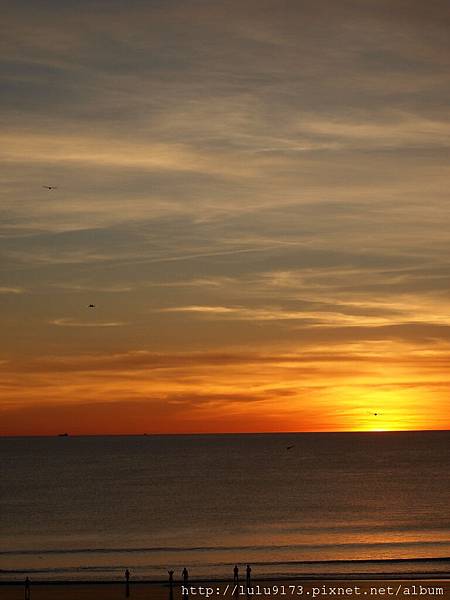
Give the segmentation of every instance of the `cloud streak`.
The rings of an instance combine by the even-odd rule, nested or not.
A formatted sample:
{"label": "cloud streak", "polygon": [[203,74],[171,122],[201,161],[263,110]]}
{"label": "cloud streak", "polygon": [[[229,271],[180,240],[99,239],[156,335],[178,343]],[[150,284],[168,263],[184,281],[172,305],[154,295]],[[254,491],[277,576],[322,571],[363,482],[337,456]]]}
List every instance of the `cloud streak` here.
{"label": "cloud streak", "polygon": [[113,322],[115,321],[108,322],[104,322],[100,321],[96,322],[88,321],[79,321],[69,317],[63,317],[61,318],[55,319],[49,322],[52,325],[59,327],[121,327],[127,324],[124,322]]}

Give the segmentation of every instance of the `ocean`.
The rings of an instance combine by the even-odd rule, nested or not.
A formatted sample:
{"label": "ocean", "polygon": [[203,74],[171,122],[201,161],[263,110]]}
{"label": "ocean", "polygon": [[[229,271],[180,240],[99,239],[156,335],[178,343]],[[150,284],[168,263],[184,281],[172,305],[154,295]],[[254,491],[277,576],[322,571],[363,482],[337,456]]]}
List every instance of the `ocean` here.
{"label": "ocean", "polygon": [[192,578],[229,577],[236,562],[243,570],[249,562],[254,577],[370,573],[417,574],[425,572],[448,573],[450,569],[450,432],[311,433],[285,434],[0,438],[1,468],[0,497],[0,580],[17,580],[29,575],[34,580],[120,580],[128,567],[134,579],[163,580],[172,568],[177,578],[185,566]]}

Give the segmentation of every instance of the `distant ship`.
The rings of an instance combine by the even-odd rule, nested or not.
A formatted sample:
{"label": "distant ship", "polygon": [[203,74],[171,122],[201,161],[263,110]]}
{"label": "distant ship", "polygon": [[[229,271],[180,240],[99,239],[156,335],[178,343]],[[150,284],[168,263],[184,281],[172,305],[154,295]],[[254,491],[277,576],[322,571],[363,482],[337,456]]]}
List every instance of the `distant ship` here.
{"label": "distant ship", "polygon": [[64,433],[62,433],[58,434],[58,437],[67,437],[70,435],[66,432]]}

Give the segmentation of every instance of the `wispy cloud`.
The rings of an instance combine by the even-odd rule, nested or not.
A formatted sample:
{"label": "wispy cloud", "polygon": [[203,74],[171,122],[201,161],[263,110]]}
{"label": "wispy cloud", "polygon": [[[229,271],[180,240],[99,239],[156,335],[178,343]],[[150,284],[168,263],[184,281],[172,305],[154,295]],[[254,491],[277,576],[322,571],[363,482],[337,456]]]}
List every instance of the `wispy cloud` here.
{"label": "wispy cloud", "polygon": [[97,284],[93,283],[91,284],[63,283],[58,283],[52,284],[53,287],[70,292],[89,292],[112,293],[112,294],[119,293],[123,293],[132,292],[135,288],[135,286],[129,285],[114,284],[106,285]]}
{"label": "wispy cloud", "polygon": [[20,287],[19,287],[0,286],[0,294],[21,294],[25,292],[25,289]]}
{"label": "wispy cloud", "polygon": [[277,307],[254,308],[219,306],[209,306],[193,305],[195,306],[173,307],[160,309],[160,312],[177,313],[192,313],[220,319],[227,318],[239,320],[262,321],[290,321],[294,320],[304,321],[306,326],[316,326],[321,324],[341,326],[344,325],[364,325],[373,326],[390,324],[391,322],[387,317],[373,317],[345,314],[328,310],[322,312],[307,310],[292,311]]}
{"label": "wispy cloud", "polygon": [[[174,313],[191,313],[201,315],[210,318],[264,321],[277,320],[296,320],[305,321],[306,326],[355,326],[365,327],[370,326],[397,325],[403,323],[423,323],[450,326],[450,317],[444,309],[440,299],[428,300],[405,296],[401,300],[393,301],[372,301],[368,300],[352,301],[317,302],[322,310],[313,310],[306,308],[299,310],[293,310],[281,307],[258,307],[197,305],[161,308],[159,312]],[[308,301],[314,305],[314,299],[310,297]]]}
{"label": "wispy cloud", "polygon": [[126,322],[113,321],[107,322],[97,321],[79,321],[75,319],[67,317],[63,317],[49,321],[50,324],[60,327],[118,327],[123,326],[127,324]]}
{"label": "wispy cloud", "polygon": [[87,134],[83,136],[69,136],[63,137],[43,135],[4,134],[0,135],[0,156],[4,161],[19,162],[33,162],[46,164],[77,163],[99,167],[103,167],[158,171],[195,172],[222,176],[249,177],[253,171],[240,161],[229,156],[211,155],[188,145],[178,144],[142,142],[136,141],[127,143],[122,138],[114,139],[92,137]]}
{"label": "wispy cloud", "polygon": [[299,130],[313,134],[336,142],[338,148],[349,148],[353,146],[360,149],[383,148],[439,147],[444,148],[450,146],[450,122],[446,120],[438,120],[422,118],[415,114],[389,112],[376,119],[372,118],[364,120],[358,118],[357,116],[347,120],[327,120],[311,115],[305,117],[298,125]]}

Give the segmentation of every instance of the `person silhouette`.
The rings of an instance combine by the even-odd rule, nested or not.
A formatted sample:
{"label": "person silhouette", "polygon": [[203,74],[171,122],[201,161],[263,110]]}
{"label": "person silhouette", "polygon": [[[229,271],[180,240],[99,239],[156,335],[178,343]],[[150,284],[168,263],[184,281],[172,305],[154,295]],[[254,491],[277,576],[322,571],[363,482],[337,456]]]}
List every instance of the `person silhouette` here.
{"label": "person silhouette", "polygon": [[30,600],[30,581],[29,577],[26,577],[25,584],[25,600]]}
{"label": "person silhouette", "polygon": [[237,565],[235,565],[233,571],[233,583],[238,583],[239,579],[239,569]]}
{"label": "person silhouette", "polygon": [[250,587],[251,579],[251,569],[250,565],[247,564],[246,571],[246,586],[247,588]]}
{"label": "person silhouette", "polygon": [[[183,582],[183,584],[185,584],[187,590],[187,586],[189,577],[188,571],[185,566],[182,572]],[[187,591],[185,591],[183,595],[183,600],[187,600],[189,595]]]}
{"label": "person silhouette", "polygon": [[130,577],[130,571],[127,569],[126,568],[125,575],[126,585],[125,596],[128,598],[130,595],[129,581]]}
{"label": "person silhouette", "polygon": [[169,577],[169,600],[173,600],[173,582],[174,584],[173,576],[174,572],[175,571],[172,570],[168,571]]}

